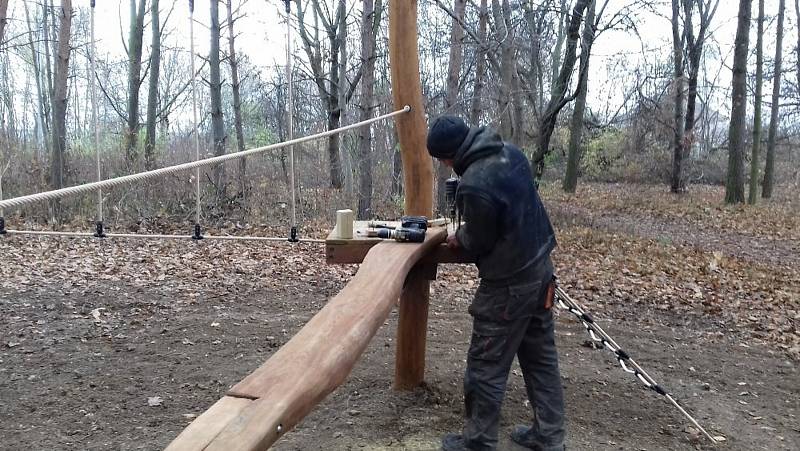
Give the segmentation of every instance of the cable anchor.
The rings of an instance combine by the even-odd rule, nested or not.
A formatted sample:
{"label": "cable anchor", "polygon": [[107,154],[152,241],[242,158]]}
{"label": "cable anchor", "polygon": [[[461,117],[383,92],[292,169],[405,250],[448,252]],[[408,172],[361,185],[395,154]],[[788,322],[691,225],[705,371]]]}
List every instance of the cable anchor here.
{"label": "cable anchor", "polygon": [[4,217],[0,217],[0,235],[4,235],[7,233],[5,229],[5,221]]}
{"label": "cable anchor", "polygon": [[200,224],[195,224],[193,230],[193,234],[191,238],[194,240],[201,240],[204,238],[201,232],[201,228]]}
{"label": "cable anchor", "polygon": [[299,242],[297,226],[292,226],[290,230],[290,235],[287,242],[291,242],[295,243]]}
{"label": "cable anchor", "polygon": [[105,234],[103,221],[96,221],[95,226],[95,230],[94,237],[99,238],[106,238],[107,235]]}

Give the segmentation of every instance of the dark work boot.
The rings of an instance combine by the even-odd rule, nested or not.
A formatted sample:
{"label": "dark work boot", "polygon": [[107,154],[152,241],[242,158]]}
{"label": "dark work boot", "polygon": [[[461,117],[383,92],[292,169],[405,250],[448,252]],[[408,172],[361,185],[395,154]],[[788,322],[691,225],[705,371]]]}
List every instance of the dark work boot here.
{"label": "dark work boot", "polygon": [[464,437],[460,434],[450,433],[445,435],[442,439],[441,451],[468,451],[468,447],[466,449]]}
{"label": "dark work boot", "polygon": [[564,444],[554,445],[544,445],[539,439],[535,431],[530,426],[517,425],[512,431],[510,435],[513,442],[521,446],[537,451],[563,451],[567,449]]}

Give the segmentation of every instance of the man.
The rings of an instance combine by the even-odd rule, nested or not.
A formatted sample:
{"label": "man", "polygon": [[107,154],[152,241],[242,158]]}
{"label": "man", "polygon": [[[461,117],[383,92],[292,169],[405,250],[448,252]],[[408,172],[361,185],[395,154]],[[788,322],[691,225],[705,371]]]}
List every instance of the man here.
{"label": "man", "polygon": [[473,318],[473,330],[464,379],[465,421],[462,434],[448,434],[441,440],[444,451],[477,450],[492,450],[496,448],[501,407],[510,368],[516,354],[519,360],[534,416],[533,426],[517,426],[511,434],[512,441],[530,449],[545,451],[564,450],[564,403],[554,336],[554,322],[551,310],[553,270],[550,254],[556,244],[553,229],[534,185],[529,161],[519,149],[503,141],[497,133],[486,127],[469,127],[457,116],[441,116],[431,124],[427,140],[428,152],[462,177],[455,198],[465,224],[447,238],[448,246],[461,249],[475,256],[481,281],[469,310]]}

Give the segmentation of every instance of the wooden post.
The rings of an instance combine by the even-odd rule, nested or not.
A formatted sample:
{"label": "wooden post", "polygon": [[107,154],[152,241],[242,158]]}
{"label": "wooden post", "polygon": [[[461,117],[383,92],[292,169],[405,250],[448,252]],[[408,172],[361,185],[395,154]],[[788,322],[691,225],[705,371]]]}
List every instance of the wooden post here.
{"label": "wooden post", "polygon": [[[403,164],[405,199],[405,214],[410,215],[420,215],[430,217],[432,213],[433,177],[432,161],[426,149],[426,126],[422,101],[422,92],[419,74],[419,60],[417,36],[417,0],[391,0],[389,4],[389,26],[390,62],[394,102],[397,109],[410,105],[411,112],[397,117],[396,123]],[[395,389],[412,389],[424,382],[425,350],[429,296],[429,281],[425,279],[423,272],[414,270],[409,276],[401,296],[396,347]]]}
{"label": "wooden post", "polygon": [[427,325],[430,293],[429,282],[425,276],[421,265],[417,265],[409,274],[402,292],[399,305],[399,315],[396,342],[396,359],[394,388],[398,390],[411,390],[420,385],[424,380]]}

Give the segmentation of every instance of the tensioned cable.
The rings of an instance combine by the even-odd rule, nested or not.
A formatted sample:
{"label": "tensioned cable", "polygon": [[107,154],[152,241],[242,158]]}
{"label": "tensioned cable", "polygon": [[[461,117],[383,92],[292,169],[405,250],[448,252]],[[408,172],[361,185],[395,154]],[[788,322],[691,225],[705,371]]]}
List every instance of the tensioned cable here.
{"label": "tensioned cable", "polygon": [[55,199],[105,188],[127,184],[171,174],[196,168],[223,163],[229,160],[237,159],[264,152],[323,138],[371,124],[386,119],[412,111],[407,104],[404,108],[367,120],[324,132],[266,146],[251,149],[243,151],[157,169],[101,181],[8,199],[0,202],[0,209],[23,206],[31,203]]}
{"label": "tensioned cable", "polygon": [[[99,131],[96,86],[96,76],[97,78],[96,63],[95,22],[95,8],[96,0],[91,0],[90,4],[91,8],[91,24],[90,28],[91,38],[90,52],[91,80],[90,90],[93,127],[94,128],[93,139],[96,161],[97,182],[102,181],[101,162],[99,144]],[[102,189],[97,189],[96,235],[100,236],[103,235],[103,198]]]}
{"label": "tensioned cable", "polygon": [[[94,238],[93,233],[83,232],[51,231],[17,230],[13,230],[9,229],[5,231],[10,235],[24,235],[47,236],[61,237],[84,238]],[[287,242],[286,238],[264,237],[253,236],[213,235],[204,235],[202,240],[237,241],[283,242]],[[116,238],[157,239],[171,239],[182,240],[195,238],[191,235],[150,234],[135,234],[113,233],[107,233],[106,238]],[[299,239],[298,242],[315,243],[325,243],[324,239]]]}
{"label": "tensioned cable", "polygon": [[[194,135],[195,155],[195,161],[200,161],[200,146],[198,128],[198,116],[195,60],[194,23],[193,15],[194,9],[194,0],[189,0],[190,36],[190,49],[191,53],[190,58],[191,61],[192,85],[193,131]],[[201,210],[200,183],[200,170],[198,165],[195,174],[195,195],[196,199],[195,212],[195,235],[198,234],[198,228],[200,224]]]}

